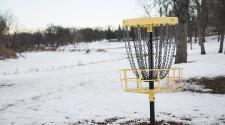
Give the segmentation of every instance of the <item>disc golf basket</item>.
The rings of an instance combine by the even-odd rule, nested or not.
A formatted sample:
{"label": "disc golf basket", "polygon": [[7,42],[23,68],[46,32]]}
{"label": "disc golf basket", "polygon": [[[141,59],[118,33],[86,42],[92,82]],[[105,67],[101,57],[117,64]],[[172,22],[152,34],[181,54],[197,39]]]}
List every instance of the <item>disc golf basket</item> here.
{"label": "disc golf basket", "polygon": [[155,125],[155,113],[154,106],[155,94],[159,92],[170,92],[176,90],[181,86],[177,83],[181,82],[182,76],[182,68],[171,68],[171,66],[174,61],[176,46],[174,36],[176,24],[178,23],[178,19],[175,17],[155,17],[153,18],[145,18],[129,19],[123,20],[123,25],[125,46],[127,55],[131,68],[132,69],[122,69],[121,74],[122,88],[127,92],[141,93],[148,94],[150,102],[150,124]]}

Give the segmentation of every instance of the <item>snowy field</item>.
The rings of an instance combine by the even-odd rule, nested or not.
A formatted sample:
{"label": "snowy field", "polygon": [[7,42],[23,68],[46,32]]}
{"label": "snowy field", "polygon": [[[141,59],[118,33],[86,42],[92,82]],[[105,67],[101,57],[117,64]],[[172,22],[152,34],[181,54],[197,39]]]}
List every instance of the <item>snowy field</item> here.
{"label": "snowy field", "polygon": [[[121,90],[120,85],[120,78],[119,70],[123,68],[128,68],[129,64],[125,53],[124,44],[119,42],[111,43],[104,41],[89,43],[82,43],[75,46],[71,45],[62,47],[55,52],[33,52],[20,54],[19,59],[12,59],[4,61],[0,61],[0,125],[65,125],[82,123],[85,124],[91,124],[91,120],[101,122],[109,118],[116,117],[120,119],[111,124],[118,124],[124,121],[136,119],[141,119],[146,120],[149,116],[149,104],[147,96],[139,94],[126,93]],[[188,92],[178,92],[174,93],[165,93],[157,94],[156,99],[156,121],[163,120],[182,122],[197,125],[221,125],[225,124],[225,95],[219,94],[204,94]],[[175,67],[180,67],[184,68],[184,78],[200,77],[204,76],[208,77],[221,76],[225,76],[225,55],[217,53],[219,45],[217,41],[217,37],[210,37],[206,39],[205,48],[208,55],[200,55],[200,51],[198,43],[193,43],[193,51],[188,47],[188,63],[185,64],[173,65]],[[105,49],[105,52],[97,52],[97,49]],[[87,49],[91,49],[89,53],[85,53]]]}

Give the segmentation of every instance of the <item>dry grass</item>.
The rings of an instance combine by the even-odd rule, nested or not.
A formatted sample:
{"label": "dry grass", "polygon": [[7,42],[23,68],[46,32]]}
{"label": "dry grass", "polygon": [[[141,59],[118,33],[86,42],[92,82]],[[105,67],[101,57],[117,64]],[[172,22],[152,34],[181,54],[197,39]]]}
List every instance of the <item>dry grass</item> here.
{"label": "dry grass", "polygon": [[218,76],[220,77],[206,78],[208,77],[196,78],[192,78],[185,81],[188,83],[189,83],[203,86],[205,90],[206,89],[210,89],[213,90],[208,92],[208,93],[217,94],[225,94],[225,76]]}
{"label": "dry grass", "polygon": [[1,57],[5,59],[10,58],[16,58],[17,56],[14,50],[7,48],[3,46],[0,46],[0,56],[3,56]]}
{"label": "dry grass", "polygon": [[96,52],[106,52],[106,50],[104,49],[97,49]]}
{"label": "dry grass", "polygon": [[[149,121],[145,119],[137,119],[129,120],[121,122],[117,121],[125,118],[120,117],[122,118],[118,117],[113,117],[111,118],[106,119],[102,122],[97,122],[93,120],[89,121],[90,120],[86,120],[80,121],[76,123],[71,123],[70,125],[88,124],[99,125],[107,125],[111,124],[126,125],[149,125]],[[188,124],[184,124],[180,122],[170,121],[156,121],[156,124],[154,125],[186,125]]]}

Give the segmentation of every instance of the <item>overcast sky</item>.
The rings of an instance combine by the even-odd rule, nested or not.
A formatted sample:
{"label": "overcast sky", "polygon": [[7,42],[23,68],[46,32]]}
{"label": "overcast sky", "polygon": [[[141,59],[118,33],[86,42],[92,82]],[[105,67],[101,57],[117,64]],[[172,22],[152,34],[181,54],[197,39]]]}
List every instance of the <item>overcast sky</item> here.
{"label": "overcast sky", "polygon": [[139,17],[144,16],[143,11],[138,4],[137,0],[0,0],[0,6],[1,10],[8,10],[15,18],[17,23],[24,26],[28,28],[44,28],[48,24],[52,23],[53,24],[60,25],[68,27],[68,26],[83,27],[92,27],[112,25],[116,26],[122,23],[122,19],[129,18]]}

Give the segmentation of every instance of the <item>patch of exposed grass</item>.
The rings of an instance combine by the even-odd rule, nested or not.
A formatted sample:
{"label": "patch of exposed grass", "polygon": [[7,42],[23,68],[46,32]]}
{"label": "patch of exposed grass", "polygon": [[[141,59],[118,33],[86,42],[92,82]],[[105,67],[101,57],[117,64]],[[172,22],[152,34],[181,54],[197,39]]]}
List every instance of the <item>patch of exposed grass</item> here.
{"label": "patch of exposed grass", "polygon": [[199,78],[192,78],[185,81],[188,83],[194,84],[198,85],[203,86],[204,89],[208,89],[212,90],[207,92],[209,93],[216,94],[225,94],[225,76],[220,76],[216,77],[210,78],[205,77]]}
{"label": "patch of exposed grass", "polygon": [[[106,119],[102,122],[97,122],[93,120],[86,120],[80,121],[76,123],[72,123],[68,125],[77,125],[82,124],[80,125],[86,124],[101,125],[115,124],[122,125],[149,125],[149,121],[145,119],[139,119],[127,120],[126,122],[126,120],[122,122],[118,122],[118,120],[123,119],[125,118],[123,117],[114,117]],[[160,120],[162,121],[156,121],[156,124],[154,125],[188,125],[181,122],[170,121],[166,121]]]}
{"label": "patch of exposed grass", "polygon": [[[181,122],[169,121],[156,121],[156,124],[154,125],[187,125],[182,123]],[[125,123],[120,123],[120,125],[149,125],[149,122],[145,122],[132,120],[131,121],[123,122]]]}

